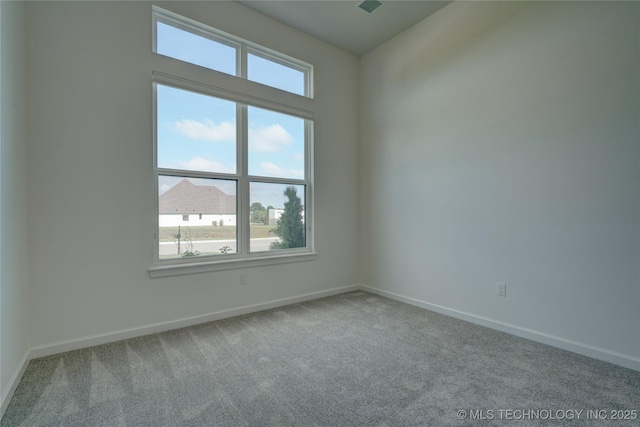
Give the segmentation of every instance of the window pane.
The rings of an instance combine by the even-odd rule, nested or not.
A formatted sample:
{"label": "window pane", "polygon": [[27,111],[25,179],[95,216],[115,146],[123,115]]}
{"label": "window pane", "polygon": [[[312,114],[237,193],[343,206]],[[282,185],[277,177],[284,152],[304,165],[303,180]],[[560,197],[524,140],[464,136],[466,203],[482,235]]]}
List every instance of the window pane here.
{"label": "window pane", "polygon": [[236,103],[167,86],[157,85],[157,143],[158,167],[185,170],[224,173],[236,173]]}
{"label": "window pane", "polygon": [[250,182],[250,252],[256,252],[306,247],[306,233],[304,217],[305,185],[294,185]]}
{"label": "window pane", "polygon": [[177,28],[161,22],[157,22],[156,33],[156,41],[157,53],[207,68],[236,76],[236,48],[209,39]]}
{"label": "window pane", "polygon": [[248,54],[248,79],[256,82],[280,89],[304,96],[305,94],[305,73],[303,72],[253,54]]}
{"label": "window pane", "polygon": [[237,252],[236,180],[200,179],[160,175],[158,180],[159,192],[159,259],[166,259],[228,254]]}
{"label": "window pane", "polygon": [[274,177],[296,179],[305,179],[305,120],[295,117],[255,107],[248,107],[248,142],[249,146],[248,167],[250,175],[268,177]]}

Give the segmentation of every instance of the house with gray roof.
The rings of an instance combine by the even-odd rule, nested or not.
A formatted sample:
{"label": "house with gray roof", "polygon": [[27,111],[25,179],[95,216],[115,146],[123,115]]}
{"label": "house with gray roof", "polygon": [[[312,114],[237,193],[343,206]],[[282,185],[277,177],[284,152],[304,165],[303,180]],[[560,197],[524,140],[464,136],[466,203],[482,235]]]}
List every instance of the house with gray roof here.
{"label": "house with gray roof", "polygon": [[236,217],[237,201],[235,195],[228,195],[215,186],[205,186],[197,185],[186,179],[184,179],[159,196],[159,227],[186,226],[213,226],[236,225]]}

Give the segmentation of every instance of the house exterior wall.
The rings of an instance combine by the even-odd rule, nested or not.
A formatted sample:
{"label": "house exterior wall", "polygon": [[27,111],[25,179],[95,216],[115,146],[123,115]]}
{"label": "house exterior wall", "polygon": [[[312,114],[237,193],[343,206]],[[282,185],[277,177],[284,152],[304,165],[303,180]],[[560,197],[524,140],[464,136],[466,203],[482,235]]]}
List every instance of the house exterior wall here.
{"label": "house exterior wall", "polygon": [[284,210],[282,209],[269,209],[268,212],[268,225],[277,225],[277,223],[280,218],[284,212]]}
{"label": "house exterior wall", "polygon": [[231,214],[186,214],[189,219],[185,221],[182,214],[159,214],[159,227],[190,226],[236,226],[236,216]]}

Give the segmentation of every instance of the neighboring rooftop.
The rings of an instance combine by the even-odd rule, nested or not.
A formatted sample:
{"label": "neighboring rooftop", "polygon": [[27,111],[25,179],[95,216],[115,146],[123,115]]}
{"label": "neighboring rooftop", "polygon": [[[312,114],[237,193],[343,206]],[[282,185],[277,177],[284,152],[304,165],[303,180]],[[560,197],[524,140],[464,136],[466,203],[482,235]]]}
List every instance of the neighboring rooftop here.
{"label": "neighboring rooftop", "polygon": [[223,192],[218,188],[214,186],[198,186],[186,179],[184,179],[168,190],[159,197],[159,214],[236,214],[236,196],[227,194]]}

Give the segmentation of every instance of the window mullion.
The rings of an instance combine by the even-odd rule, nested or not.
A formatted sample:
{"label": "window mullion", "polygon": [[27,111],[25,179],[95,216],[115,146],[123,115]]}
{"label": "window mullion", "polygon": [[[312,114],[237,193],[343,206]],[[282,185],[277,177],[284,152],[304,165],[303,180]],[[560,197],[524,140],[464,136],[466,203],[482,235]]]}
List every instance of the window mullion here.
{"label": "window mullion", "polygon": [[237,180],[238,175],[212,172],[207,172],[190,170],[156,167],[156,175],[161,175],[182,177],[199,178],[204,178],[226,180]]}
{"label": "window mullion", "polygon": [[237,154],[239,174],[240,176],[238,184],[238,196],[237,200],[238,206],[237,221],[239,225],[238,245],[240,246],[239,254],[249,254],[250,226],[249,203],[250,194],[249,196],[248,163],[248,133],[247,106],[242,104],[237,104],[237,123],[238,135]]}
{"label": "window mullion", "polygon": [[239,73],[239,77],[244,78],[242,79],[247,79],[248,73],[248,49],[246,44],[240,44],[238,51],[238,65],[237,63]]}
{"label": "window mullion", "polygon": [[255,175],[250,175],[248,179],[252,182],[271,183],[287,184],[296,185],[307,185],[309,181],[305,179],[282,178],[276,177],[267,177]]}

